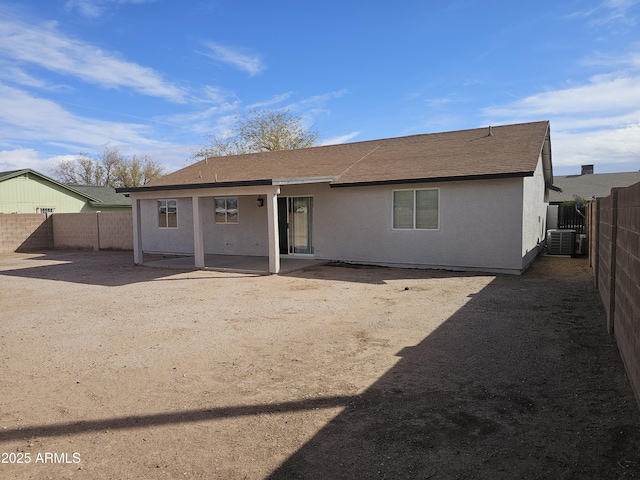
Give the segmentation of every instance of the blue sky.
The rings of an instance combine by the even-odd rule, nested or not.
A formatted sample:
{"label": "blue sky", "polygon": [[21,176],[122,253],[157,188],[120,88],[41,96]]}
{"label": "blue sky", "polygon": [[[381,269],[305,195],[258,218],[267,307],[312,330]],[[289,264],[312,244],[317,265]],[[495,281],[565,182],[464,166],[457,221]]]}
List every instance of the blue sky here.
{"label": "blue sky", "polygon": [[414,1],[323,2],[223,0],[32,0],[13,2],[0,1],[0,171],[30,167],[45,173],[56,161],[74,158],[80,151],[96,155],[109,145],[127,155],[147,154],[171,171],[187,166],[194,148],[205,143],[205,135],[225,133],[235,115],[257,108],[287,108],[319,132],[326,144],[544,120],[551,120],[554,174],[579,174],[581,164],[595,164],[595,172],[640,171],[640,0],[540,0],[535,2],[450,0],[446,2]]}

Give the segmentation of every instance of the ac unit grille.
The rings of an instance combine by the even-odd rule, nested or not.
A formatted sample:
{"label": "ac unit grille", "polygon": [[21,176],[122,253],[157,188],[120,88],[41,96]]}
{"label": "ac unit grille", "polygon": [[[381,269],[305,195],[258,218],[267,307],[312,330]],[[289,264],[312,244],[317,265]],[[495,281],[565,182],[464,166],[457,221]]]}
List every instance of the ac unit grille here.
{"label": "ac unit grille", "polygon": [[573,255],[575,248],[575,240],[576,230],[549,230],[547,233],[547,250],[550,255]]}

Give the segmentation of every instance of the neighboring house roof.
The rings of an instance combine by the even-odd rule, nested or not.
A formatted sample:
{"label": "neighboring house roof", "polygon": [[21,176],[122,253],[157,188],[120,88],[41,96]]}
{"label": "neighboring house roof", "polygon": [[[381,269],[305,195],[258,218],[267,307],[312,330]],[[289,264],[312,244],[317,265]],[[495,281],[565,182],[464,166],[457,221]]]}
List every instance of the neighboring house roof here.
{"label": "neighboring house roof", "polygon": [[554,185],[561,188],[562,192],[551,191],[549,194],[549,203],[560,203],[575,200],[574,195],[587,200],[592,198],[605,197],[611,195],[611,189],[617,187],[626,187],[634,184],[640,182],[640,172],[626,172],[622,173],[612,173],[559,176],[554,176]]}
{"label": "neighboring house roof", "polygon": [[[459,180],[486,178],[521,177],[533,175],[549,132],[549,121],[538,122],[440,133],[427,134],[301,149],[209,158],[150,182],[143,187],[117,189],[123,192],[166,190],[170,188],[195,188],[243,185],[263,185],[328,181],[332,187]],[[552,178],[549,156],[547,177]]]}
{"label": "neighboring house roof", "polygon": [[131,207],[131,200],[123,194],[117,193],[115,189],[110,187],[102,186],[70,185],[71,188],[83,194],[98,200],[91,203],[97,207],[101,206],[106,207]]}
{"label": "neighboring house roof", "polygon": [[31,169],[22,169],[12,171],[0,172],[0,182],[24,175],[29,175],[41,178],[41,179],[54,184],[70,192],[85,198],[93,207],[124,207],[131,206],[131,201],[124,195],[116,192],[113,188],[107,187],[102,187],[66,185],[59,182],[58,181]]}

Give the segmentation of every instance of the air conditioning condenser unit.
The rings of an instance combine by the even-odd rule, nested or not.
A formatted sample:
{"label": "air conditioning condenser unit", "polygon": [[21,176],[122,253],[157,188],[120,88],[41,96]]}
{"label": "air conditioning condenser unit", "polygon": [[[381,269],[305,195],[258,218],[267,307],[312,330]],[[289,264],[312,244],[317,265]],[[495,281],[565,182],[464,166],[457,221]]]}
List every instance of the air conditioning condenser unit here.
{"label": "air conditioning condenser unit", "polygon": [[567,229],[555,229],[547,231],[547,252],[551,255],[573,255],[575,250],[576,231]]}

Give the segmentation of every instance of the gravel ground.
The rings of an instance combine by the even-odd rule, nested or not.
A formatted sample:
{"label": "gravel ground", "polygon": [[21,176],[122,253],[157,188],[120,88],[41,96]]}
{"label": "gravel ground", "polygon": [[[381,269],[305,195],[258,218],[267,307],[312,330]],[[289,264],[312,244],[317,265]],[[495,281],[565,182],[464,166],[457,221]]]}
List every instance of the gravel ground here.
{"label": "gravel ground", "polygon": [[131,252],[55,252],[0,256],[0,413],[0,479],[71,479],[186,478],[224,479],[367,478],[404,479],[623,479],[640,478],[640,415],[612,337],[606,334],[604,314],[585,259],[540,257],[523,277],[329,265],[275,277],[199,271],[179,271],[133,266]]}

